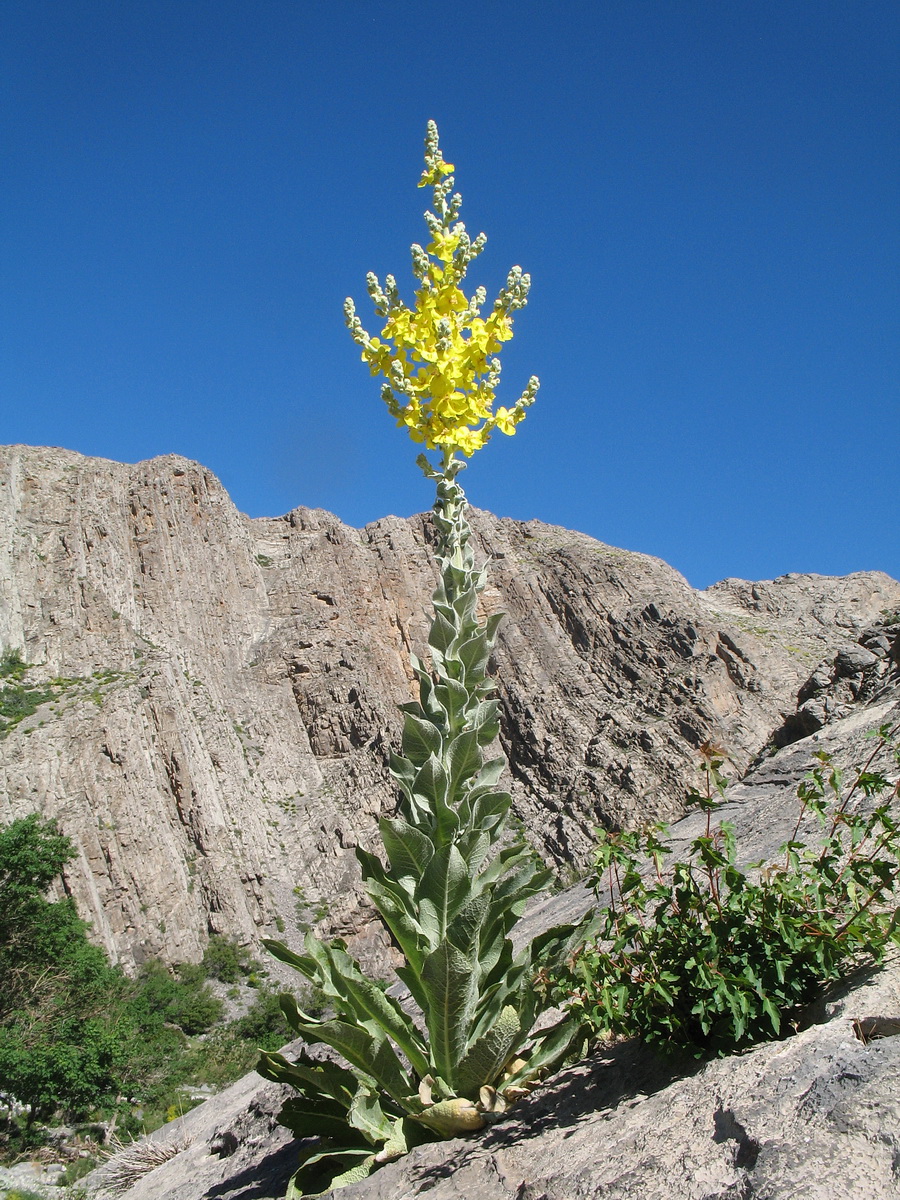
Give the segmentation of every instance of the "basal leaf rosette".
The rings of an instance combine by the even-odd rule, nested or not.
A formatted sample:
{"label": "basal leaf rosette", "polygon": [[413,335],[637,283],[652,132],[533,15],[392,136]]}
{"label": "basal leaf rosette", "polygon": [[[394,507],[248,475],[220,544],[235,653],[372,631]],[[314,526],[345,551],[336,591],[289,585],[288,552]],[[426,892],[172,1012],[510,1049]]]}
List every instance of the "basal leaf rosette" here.
{"label": "basal leaf rosette", "polygon": [[413,308],[402,301],[394,275],[387,275],[383,286],[372,272],[367,277],[367,286],[377,316],[386,319],[379,336],[372,337],[364,328],[350,297],[345,302],[345,320],[373,375],[383,375],[382,396],[399,426],[407,428],[413,440],[450,458],[457,452],[469,457],[486,444],[495,429],[511,436],[538,392],[539,380],[533,375],[513,408],[495,407],[495,394],[500,378],[499,351],[513,335],[513,313],[526,305],[531,277],[514,265],[488,316],[482,316],[487,291],[479,286],[469,298],[461,287],[471,262],[482,252],[487,240],[484,232],[471,240],[459,215],[463,197],[454,192],[453,165],[442,160],[435,122],[428,123],[425,145],[425,167],[418,186],[433,188],[433,208],[424,214],[431,240],[426,247],[412,244],[412,270],[418,282]]}

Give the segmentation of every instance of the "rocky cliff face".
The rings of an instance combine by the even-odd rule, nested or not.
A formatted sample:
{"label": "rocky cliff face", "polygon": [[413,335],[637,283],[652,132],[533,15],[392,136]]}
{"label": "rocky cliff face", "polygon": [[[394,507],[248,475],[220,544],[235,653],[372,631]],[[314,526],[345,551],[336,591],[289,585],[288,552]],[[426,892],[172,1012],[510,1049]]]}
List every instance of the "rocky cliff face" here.
{"label": "rocky cliff face", "polygon": [[[46,684],[56,695],[0,739],[0,821],[36,810],[55,816],[80,849],[65,883],[113,957],[128,965],[153,954],[180,961],[199,957],[210,930],[250,942],[299,917],[345,933],[364,960],[383,954],[359,898],[353,847],[371,840],[377,815],[394,804],[385,758],[398,733],[396,705],[412,696],[408,652],[424,645],[426,608],[434,579],[428,518],[388,518],[356,531],[323,511],[299,508],[282,518],[252,520],[237,512],[216,478],[197,464],[171,455],[130,466],[49,448],[0,448],[0,646],[22,650],[32,683]],[[713,738],[742,770],[768,746],[788,743],[837,717],[857,686],[877,690],[893,654],[890,615],[900,609],[900,584],[879,572],[845,577],[789,576],[759,585],[731,580],[699,593],[663,562],[537,522],[522,523],[473,514],[480,551],[493,562],[487,605],[507,610],[495,658],[516,807],[540,852],[566,872],[585,864],[596,823],[627,825],[678,814],[700,742]]]}

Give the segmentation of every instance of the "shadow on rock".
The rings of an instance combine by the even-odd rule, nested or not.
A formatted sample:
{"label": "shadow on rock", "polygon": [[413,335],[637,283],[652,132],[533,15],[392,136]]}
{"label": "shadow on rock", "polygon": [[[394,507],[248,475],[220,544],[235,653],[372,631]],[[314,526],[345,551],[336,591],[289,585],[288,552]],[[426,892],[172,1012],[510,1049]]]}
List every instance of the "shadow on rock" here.
{"label": "shadow on rock", "polygon": [[259,1161],[204,1192],[202,1200],[270,1200],[274,1196],[284,1195],[289,1181],[297,1167],[297,1142],[289,1142]]}

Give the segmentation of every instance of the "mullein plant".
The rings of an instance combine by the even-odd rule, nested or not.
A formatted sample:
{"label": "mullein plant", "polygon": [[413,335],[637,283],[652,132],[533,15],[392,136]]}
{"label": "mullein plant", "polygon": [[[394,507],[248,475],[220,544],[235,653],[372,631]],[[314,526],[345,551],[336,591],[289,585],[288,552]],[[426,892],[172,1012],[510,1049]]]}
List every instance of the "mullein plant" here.
{"label": "mullein plant", "polygon": [[537,394],[538,380],[533,376],[512,409],[494,406],[501,344],[512,337],[512,314],[526,304],[530,277],[514,266],[489,315],[483,318],[484,288],[468,299],[460,287],[470,264],[486,244],[484,233],[471,240],[458,217],[462,198],[453,191],[453,166],[442,159],[436,125],[428,123],[421,186],[433,188],[433,210],[425,214],[431,242],[411,247],[417,286],[413,308],[403,304],[394,278],[368,277],[368,291],[384,324],[380,338],[368,335],[348,298],[345,320],[373,374],[386,376],[381,392],[391,414],[427,450],[441,452],[437,466],[423,452],[416,462],[437,487],[433,515],[440,575],[428,640],[430,663],[412,657],[420,699],[405,705],[401,752],[391,756],[390,769],[401,793],[397,813],[379,820],[384,856],[357,850],[364,885],[405,964],[395,972],[410,995],[403,1003],[366,976],[339,940],[327,945],[308,933],[302,954],[275,940],[264,943],[276,957],[300,971],[324,995],[333,1015],[316,1020],[286,994],[281,1001],[287,1019],[306,1044],[330,1047],[344,1062],[303,1050],[293,1063],[278,1054],[262,1053],[259,1073],[297,1088],[278,1118],[305,1142],[287,1197],[292,1200],[355,1182],[419,1144],[482,1129],[577,1050],[580,1018],[548,1019],[538,980],[564,961],[584,939],[582,926],[557,927],[515,948],[510,936],[528,901],[549,887],[551,876],[518,833],[509,831],[511,796],[499,786],[506,761],[490,754],[499,732],[498,708],[488,666],[501,613],[481,620],[478,607],[488,568],[476,566],[459,472],[496,429],[511,435]]}

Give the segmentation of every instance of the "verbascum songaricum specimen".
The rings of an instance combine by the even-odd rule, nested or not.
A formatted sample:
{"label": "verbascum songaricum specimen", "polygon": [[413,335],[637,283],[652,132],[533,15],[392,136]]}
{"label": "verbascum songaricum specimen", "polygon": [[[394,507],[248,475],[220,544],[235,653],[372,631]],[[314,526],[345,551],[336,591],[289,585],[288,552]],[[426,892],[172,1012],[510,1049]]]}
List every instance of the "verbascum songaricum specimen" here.
{"label": "verbascum songaricum specimen", "polygon": [[259,1073],[297,1088],[278,1118],[306,1143],[287,1198],[295,1200],[356,1181],[420,1143],[481,1129],[571,1055],[581,1030],[573,1016],[542,1025],[538,972],[552,970],[583,940],[583,926],[558,927],[515,948],[510,936],[529,899],[546,889],[552,878],[522,838],[508,831],[511,796],[499,787],[506,760],[491,752],[499,733],[498,707],[488,666],[501,613],[482,619],[478,607],[488,567],[476,565],[458,472],[495,430],[512,435],[539,388],[534,376],[512,408],[494,407],[500,367],[496,354],[512,334],[512,314],[526,303],[530,279],[515,266],[488,316],[483,319],[484,288],[467,298],[460,285],[486,237],[470,240],[458,216],[462,198],[453,192],[452,166],[442,160],[435,123],[428,123],[421,185],[433,188],[433,210],[425,213],[431,243],[412,246],[413,270],[419,285],[412,308],[401,301],[395,279],[368,277],[368,291],[384,324],[379,338],[366,333],[350,299],[344,305],[347,323],[373,373],[387,377],[381,392],[391,413],[416,442],[441,453],[438,466],[421,453],[417,461],[438,492],[433,510],[440,581],[434,593],[428,663],[412,658],[420,698],[404,706],[402,745],[389,764],[401,794],[396,814],[379,820],[383,855],[357,850],[366,891],[405,961],[396,973],[409,995],[399,999],[365,976],[339,940],[327,945],[309,933],[301,954],[274,940],[265,943],[274,956],[297,969],[323,993],[333,1014],[317,1020],[284,995],[281,1005],[291,1025],[309,1046],[322,1044],[339,1053],[345,1065],[304,1052],[292,1063],[279,1054],[261,1054]]}

